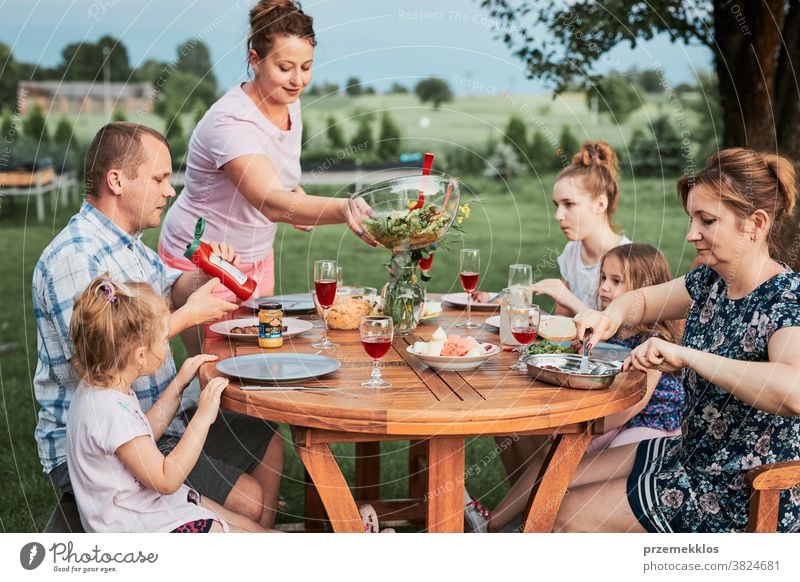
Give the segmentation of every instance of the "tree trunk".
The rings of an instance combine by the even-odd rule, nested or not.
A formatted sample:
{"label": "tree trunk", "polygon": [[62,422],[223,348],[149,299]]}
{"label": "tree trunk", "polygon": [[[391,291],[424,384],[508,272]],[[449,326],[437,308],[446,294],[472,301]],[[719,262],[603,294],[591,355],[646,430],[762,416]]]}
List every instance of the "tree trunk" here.
{"label": "tree trunk", "polygon": [[719,82],[720,98],[725,130],[723,144],[727,147],[739,146],[764,151],[776,151],[778,147],[776,130],[777,120],[772,106],[777,68],[777,58],[781,42],[781,25],[783,20],[784,0],[716,0],[714,10],[715,38],[715,66]]}
{"label": "tree trunk", "polygon": [[[800,2],[787,3],[783,0],[716,0],[714,11],[715,37],[715,66],[719,82],[720,98],[725,130],[722,144],[727,147],[748,147],[760,151],[778,153],[788,156],[796,163],[800,162],[800,73],[797,69],[800,65]],[[800,224],[796,213],[793,222],[784,230],[782,243],[785,250],[781,259],[785,260],[796,270],[800,269]]]}

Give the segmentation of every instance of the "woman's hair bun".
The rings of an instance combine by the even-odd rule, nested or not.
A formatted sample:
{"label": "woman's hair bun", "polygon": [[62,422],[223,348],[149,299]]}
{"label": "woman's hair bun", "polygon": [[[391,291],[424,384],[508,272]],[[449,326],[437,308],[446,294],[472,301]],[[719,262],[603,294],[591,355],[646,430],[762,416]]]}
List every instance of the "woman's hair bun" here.
{"label": "woman's hair bun", "polygon": [[605,141],[600,140],[598,141],[587,141],[582,144],[579,151],[572,157],[572,164],[577,166],[581,165],[586,167],[595,166],[605,167],[609,172],[615,181],[619,179],[619,165],[617,156],[612,147]]}

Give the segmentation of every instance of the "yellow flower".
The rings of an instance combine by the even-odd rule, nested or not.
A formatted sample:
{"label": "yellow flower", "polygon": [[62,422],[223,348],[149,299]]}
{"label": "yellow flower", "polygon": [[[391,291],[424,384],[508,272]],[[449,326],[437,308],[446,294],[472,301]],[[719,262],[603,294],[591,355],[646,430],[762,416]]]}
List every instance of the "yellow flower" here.
{"label": "yellow flower", "polygon": [[459,213],[461,214],[463,218],[469,218],[470,216],[471,211],[470,207],[468,203],[459,206],[458,209]]}
{"label": "yellow flower", "polygon": [[458,225],[462,223],[464,219],[463,216],[460,216],[456,219]]}

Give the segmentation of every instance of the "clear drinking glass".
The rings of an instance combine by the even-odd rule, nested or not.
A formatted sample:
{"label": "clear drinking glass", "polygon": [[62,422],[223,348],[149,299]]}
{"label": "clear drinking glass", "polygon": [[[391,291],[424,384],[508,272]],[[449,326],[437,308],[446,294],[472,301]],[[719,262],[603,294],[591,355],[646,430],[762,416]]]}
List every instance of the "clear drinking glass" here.
{"label": "clear drinking glass", "polygon": [[540,310],[538,305],[532,303],[526,299],[509,307],[509,316],[511,332],[515,340],[521,344],[519,348],[520,354],[518,361],[513,365],[509,367],[512,369],[522,371],[527,371],[527,367],[523,360],[529,346],[537,337],[540,320]]}
{"label": "clear drinking glass", "polygon": [[332,260],[316,260],[314,266],[314,280],[316,296],[318,302],[323,310],[323,317],[324,323],[321,341],[311,345],[318,349],[332,349],[339,346],[329,341],[328,336],[327,321],[328,311],[335,301],[336,295],[338,271],[336,261]]}
{"label": "clear drinking glass", "polygon": [[373,360],[374,364],[370,380],[363,382],[361,386],[377,388],[392,386],[390,382],[382,379],[378,365],[380,360],[390,349],[393,337],[393,319],[388,316],[367,316],[361,319],[360,328],[360,335],[362,346],[366,352]]}
{"label": "clear drinking glass", "polygon": [[532,286],[533,280],[533,274],[532,265],[528,264],[513,264],[509,266],[508,288],[523,287],[528,288]]}
{"label": "clear drinking glass", "polygon": [[472,294],[477,290],[480,270],[480,251],[477,249],[462,249],[460,253],[460,278],[462,286],[467,295],[467,321],[456,325],[459,327],[471,329],[481,327],[479,323],[472,322],[471,317],[471,310]]}

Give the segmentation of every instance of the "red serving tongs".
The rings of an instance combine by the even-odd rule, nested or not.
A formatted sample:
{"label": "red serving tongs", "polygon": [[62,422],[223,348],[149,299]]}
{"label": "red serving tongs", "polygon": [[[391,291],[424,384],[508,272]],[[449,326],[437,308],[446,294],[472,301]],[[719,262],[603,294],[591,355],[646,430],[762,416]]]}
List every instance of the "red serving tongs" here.
{"label": "red serving tongs", "polygon": [[[434,159],[434,153],[425,153],[423,159],[422,176],[429,176],[431,171]],[[412,210],[421,209],[424,205],[425,200],[424,189],[427,181],[423,180],[422,184],[422,188],[419,193],[418,202],[411,208]]]}

